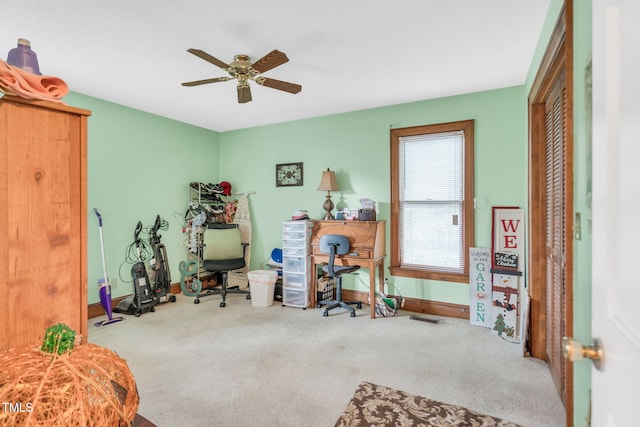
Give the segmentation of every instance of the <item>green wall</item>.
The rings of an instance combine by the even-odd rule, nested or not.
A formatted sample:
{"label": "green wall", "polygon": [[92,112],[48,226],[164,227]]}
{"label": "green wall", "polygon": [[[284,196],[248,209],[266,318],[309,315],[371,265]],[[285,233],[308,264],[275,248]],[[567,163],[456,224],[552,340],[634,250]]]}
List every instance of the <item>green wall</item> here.
{"label": "green wall", "polygon": [[[178,263],[185,258],[186,248],[181,244],[187,239],[181,230],[187,202],[187,186],[190,181],[213,182],[230,181],[234,192],[256,192],[250,196],[253,224],[251,270],[264,268],[272,249],[281,246],[281,223],[289,218],[294,210],[307,209],[312,218],[321,218],[325,193],[316,191],[323,170],[330,168],[336,172],[340,190],[333,193],[333,201],[339,207],[358,207],[360,197],[378,201],[378,219],[389,220],[390,183],[389,132],[393,128],[471,119],[476,120],[475,141],[476,246],[490,247],[491,206],[500,205],[525,206],[527,198],[526,169],[526,106],[523,86],[494,90],[227,132],[220,134],[93,98],[73,93],[66,97],[66,103],[93,111],[89,121],[89,242],[89,303],[99,302],[96,282],[102,275],[97,221],[91,209],[98,208],[103,215],[109,278],[119,280],[113,291],[114,297],[131,293],[130,264],[123,264],[138,219],[150,227],[157,213],[170,222],[169,230],[162,233],[170,262],[173,282],[179,281]],[[389,277],[395,291],[403,296],[468,305],[468,288],[466,284]],[[275,187],[275,164],[289,162],[304,162],[304,185],[299,187]],[[347,280],[344,286],[366,291],[369,271],[364,270],[358,279]],[[390,239],[387,228],[387,254]]]}
{"label": "green wall", "polygon": [[[309,119],[273,125],[227,132],[220,135],[221,177],[232,182],[239,191],[256,191],[255,195],[250,196],[254,229],[251,268],[263,268],[273,247],[281,247],[281,223],[289,218],[295,209],[307,209],[312,218],[321,219],[325,193],[317,191],[322,172],[328,168],[335,171],[340,189],[331,196],[336,206],[359,207],[359,198],[369,198],[379,202],[378,219],[389,220],[390,202],[390,129],[394,128],[471,119],[476,121],[475,133],[476,246],[490,247],[491,207],[495,205],[525,206],[527,196],[526,173],[526,100],[522,87],[508,88]],[[469,293],[467,284],[390,277],[390,282],[402,296],[468,305]],[[290,162],[304,162],[304,185],[300,187],[275,187],[275,164]],[[345,286],[365,291],[369,282],[368,271],[364,270],[352,284],[345,280]],[[389,254],[389,232],[387,226],[387,254]]]}
{"label": "green wall", "polygon": [[152,226],[157,214],[169,222],[169,230],[161,231],[162,241],[167,249],[173,283],[180,280],[178,264],[186,250],[180,243],[185,241],[182,228],[188,197],[189,181],[218,182],[218,134],[214,132],[75,93],[71,93],[64,99],[67,104],[92,111],[88,126],[88,304],[99,302],[97,280],[103,276],[100,247],[98,221],[92,209],[97,208],[103,217],[103,229],[108,275],[113,286],[112,297],[132,294],[131,265],[124,262],[128,246],[133,242],[133,235],[138,220],[146,227]]}

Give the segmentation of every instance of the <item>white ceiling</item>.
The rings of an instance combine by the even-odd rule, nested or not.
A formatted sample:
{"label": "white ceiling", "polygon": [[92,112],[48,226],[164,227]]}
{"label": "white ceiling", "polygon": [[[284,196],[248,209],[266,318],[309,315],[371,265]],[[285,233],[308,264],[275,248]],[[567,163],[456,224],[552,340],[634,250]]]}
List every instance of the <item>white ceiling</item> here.
{"label": "white ceiling", "polygon": [[[550,0],[342,0],[307,1],[299,0],[254,0],[232,1],[198,0],[169,1],[163,0],[11,0],[11,8],[5,9],[0,27],[0,56],[4,59],[19,37],[28,39],[37,54],[41,73],[62,78],[73,91],[213,130],[223,131],[524,84]],[[291,61],[264,73],[266,77],[302,84],[303,90],[296,95],[252,84],[253,102],[237,104],[235,81],[230,81],[185,88],[179,83],[227,75],[223,70],[187,52],[188,47],[200,49],[227,63],[237,54],[247,54],[255,61],[275,48],[285,52]]]}

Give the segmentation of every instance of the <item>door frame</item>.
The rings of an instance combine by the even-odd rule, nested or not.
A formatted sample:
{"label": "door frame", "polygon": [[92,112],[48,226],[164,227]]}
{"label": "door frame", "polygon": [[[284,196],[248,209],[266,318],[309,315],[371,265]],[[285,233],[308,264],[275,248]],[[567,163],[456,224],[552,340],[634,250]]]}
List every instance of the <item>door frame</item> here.
{"label": "door frame", "polygon": [[[564,308],[565,316],[563,323],[568,334],[572,334],[573,328],[573,190],[574,153],[573,134],[573,10],[572,0],[566,0],[564,4],[531,89],[528,100],[529,113],[528,132],[529,168],[528,172],[529,192],[529,249],[528,254],[529,274],[528,287],[531,301],[530,314],[530,338],[529,351],[533,357],[545,360],[546,320],[545,310],[546,304],[545,286],[546,276],[546,255],[545,240],[546,226],[545,203],[545,174],[540,173],[545,164],[545,101],[557,78],[564,72],[566,89],[566,119],[565,194],[564,198],[566,231],[563,237],[566,250],[564,275],[565,291]],[[561,397],[565,405],[567,426],[573,425],[573,365],[564,359],[564,393]]]}

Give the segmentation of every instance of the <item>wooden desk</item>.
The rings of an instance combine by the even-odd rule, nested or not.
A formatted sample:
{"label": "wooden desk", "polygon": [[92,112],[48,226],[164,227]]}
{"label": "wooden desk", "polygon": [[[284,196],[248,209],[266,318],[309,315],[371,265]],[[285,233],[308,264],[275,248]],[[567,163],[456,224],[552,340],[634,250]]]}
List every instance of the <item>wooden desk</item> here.
{"label": "wooden desk", "polygon": [[371,318],[375,318],[375,273],[378,269],[379,287],[383,291],[384,281],[385,235],[385,221],[346,221],[340,220],[326,221],[314,221],[314,225],[311,238],[311,257],[312,261],[311,288],[311,307],[316,308],[317,276],[317,266],[328,262],[329,255],[320,251],[319,242],[321,236],[327,234],[347,235],[351,246],[348,254],[337,256],[335,261],[337,265],[352,266],[358,266],[369,269],[370,279],[369,289],[370,293],[369,301]]}

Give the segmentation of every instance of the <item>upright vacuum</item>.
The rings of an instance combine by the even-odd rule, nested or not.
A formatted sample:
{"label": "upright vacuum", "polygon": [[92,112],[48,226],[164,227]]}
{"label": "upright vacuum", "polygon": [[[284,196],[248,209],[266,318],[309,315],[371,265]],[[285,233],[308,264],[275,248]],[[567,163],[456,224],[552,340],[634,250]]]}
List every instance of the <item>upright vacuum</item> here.
{"label": "upright vacuum", "polygon": [[122,321],[124,317],[112,317],[112,305],[111,290],[106,268],[106,261],[104,245],[102,217],[98,210],[94,208],[93,210],[98,219],[99,225],[99,231],[101,250],[102,257],[103,277],[99,281],[99,295],[101,304],[109,319],[95,323],[95,326],[103,326]]}
{"label": "upright vacuum", "polygon": [[160,215],[157,215],[153,226],[151,230],[149,240],[154,253],[152,261],[150,264],[151,270],[150,275],[152,288],[155,292],[158,304],[176,301],[176,296],[172,294],[170,290],[171,282],[170,270],[168,264],[167,253],[165,245],[161,243],[161,235],[157,233],[161,229],[162,221]]}
{"label": "upright vacuum", "polygon": [[138,317],[143,313],[149,311],[154,312],[157,301],[156,296],[151,287],[145,264],[142,258],[140,247],[141,243],[139,235],[142,230],[142,223],[138,221],[134,234],[134,243],[136,250],[138,261],[134,263],[131,270],[133,281],[135,309],[135,316]]}

